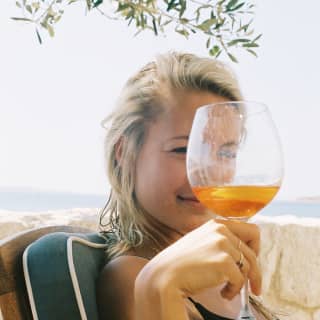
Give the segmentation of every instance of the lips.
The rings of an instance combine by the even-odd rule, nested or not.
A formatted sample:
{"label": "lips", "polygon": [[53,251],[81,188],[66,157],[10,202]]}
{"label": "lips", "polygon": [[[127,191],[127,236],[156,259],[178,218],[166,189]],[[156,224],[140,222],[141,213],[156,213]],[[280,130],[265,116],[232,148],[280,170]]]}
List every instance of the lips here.
{"label": "lips", "polygon": [[177,201],[186,208],[192,208],[192,210],[196,210],[194,212],[198,213],[202,213],[206,211],[206,209],[204,205],[192,194],[193,195],[188,194],[184,194],[182,195],[178,195],[177,197]]}
{"label": "lips", "polygon": [[199,201],[196,197],[192,195],[193,196],[189,195],[191,196],[187,195],[179,195],[177,196],[179,200],[187,201],[191,201],[199,203]]}
{"label": "lips", "polygon": [[186,194],[188,195],[179,195],[177,196],[177,200],[183,205],[190,207],[197,210],[197,211],[199,210],[202,212],[205,208],[201,202],[193,195],[192,195]]}

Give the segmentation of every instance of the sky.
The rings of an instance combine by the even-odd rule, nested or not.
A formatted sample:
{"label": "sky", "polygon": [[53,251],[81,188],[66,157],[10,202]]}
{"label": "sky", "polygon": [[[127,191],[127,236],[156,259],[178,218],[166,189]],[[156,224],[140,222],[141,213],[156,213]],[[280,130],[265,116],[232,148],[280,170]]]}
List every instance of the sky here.
{"label": "sky", "polygon": [[[171,33],[166,36],[155,37],[149,32],[134,37],[135,29],[127,27],[126,23],[108,20],[97,13],[85,14],[84,5],[72,5],[56,27],[56,38],[45,40],[43,45],[39,45],[33,27],[27,24],[13,21],[9,17],[20,15],[14,0],[1,0],[0,7],[0,187],[30,187],[38,189],[98,194],[104,194],[108,189],[103,160],[103,146],[104,130],[99,123],[109,114],[126,79],[157,54],[171,49],[186,51],[207,56],[204,39],[198,36],[186,41],[182,36]],[[320,97],[319,80],[320,66],[319,21],[320,2],[316,0],[301,1],[295,0],[270,1],[257,1],[254,25],[257,32],[263,34],[257,59],[249,55],[239,55],[240,64],[228,62],[237,74],[246,99],[264,102],[269,106],[283,145],[285,175],[279,198],[288,199],[310,196],[320,196],[320,154],[318,140],[320,136]]]}

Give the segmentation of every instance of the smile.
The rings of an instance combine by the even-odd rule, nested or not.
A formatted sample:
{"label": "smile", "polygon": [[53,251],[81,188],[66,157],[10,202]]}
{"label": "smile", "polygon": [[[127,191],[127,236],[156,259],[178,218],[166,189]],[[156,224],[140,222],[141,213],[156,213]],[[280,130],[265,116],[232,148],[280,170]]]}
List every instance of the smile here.
{"label": "smile", "polygon": [[203,206],[197,198],[193,196],[182,196],[178,195],[177,197],[178,201],[187,205],[188,205],[199,208],[203,208]]}
{"label": "smile", "polygon": [[192,196],[182,196],[178,195],[177,197],[179,200],[188,201],[199,202],[199,201],[196,197]]}

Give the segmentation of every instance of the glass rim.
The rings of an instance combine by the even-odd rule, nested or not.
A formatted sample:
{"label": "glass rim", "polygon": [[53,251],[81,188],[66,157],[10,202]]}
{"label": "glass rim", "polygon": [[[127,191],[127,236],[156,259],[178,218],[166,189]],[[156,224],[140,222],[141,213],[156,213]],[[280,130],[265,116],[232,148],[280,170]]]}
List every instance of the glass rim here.
{"label": "glass rim", "polygon": [[250,116],[268,111],[269,113],[269,109],[268,106],[264,103],[256,101],[246,100],[236,100],[234,101],[230,100],[232,101],[215,102],[204,105],[199,106],[196,111],[197,112],[208,108],[213,106],[226,105],[247,105],[245,104],[251,105],[256,104],[254,105],[259,105],[261,108],[257,110],[246,112],[245,116],[247,117]]}

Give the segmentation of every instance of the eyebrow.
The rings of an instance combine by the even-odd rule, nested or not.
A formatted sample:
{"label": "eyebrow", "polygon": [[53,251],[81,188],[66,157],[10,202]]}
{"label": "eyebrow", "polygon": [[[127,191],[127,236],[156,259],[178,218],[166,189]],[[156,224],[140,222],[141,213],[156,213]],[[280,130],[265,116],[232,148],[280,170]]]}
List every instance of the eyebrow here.
{"label": "eyebrow", "polygon": [[235,141],[229,141],[225,143],[220,146],[220,148],[225,147],[236,146],[239,144]]}
{"label": "eyebrow", "polygon": [[182,136],[177,136],[170,138],[173,140],[188,140],[189,138],[189,136],[187,135],[180,135]]}

